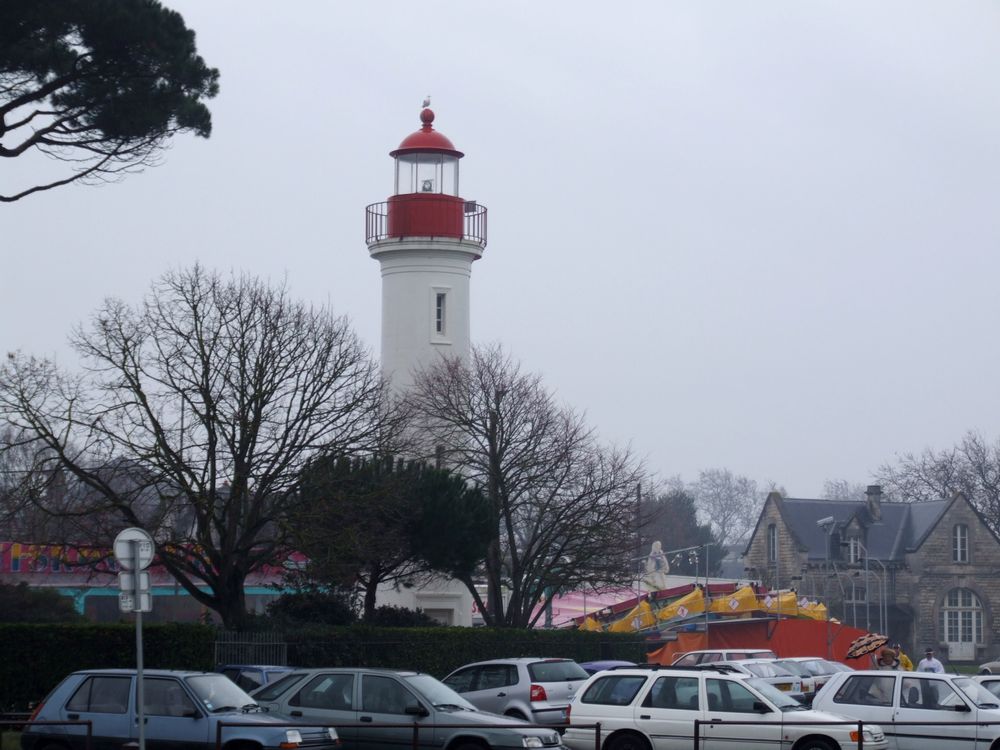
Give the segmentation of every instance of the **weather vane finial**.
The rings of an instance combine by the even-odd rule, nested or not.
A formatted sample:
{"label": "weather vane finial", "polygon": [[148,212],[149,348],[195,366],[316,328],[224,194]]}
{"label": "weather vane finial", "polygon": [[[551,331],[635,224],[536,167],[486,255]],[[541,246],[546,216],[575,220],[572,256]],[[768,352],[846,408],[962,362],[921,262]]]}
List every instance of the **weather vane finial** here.
{"label": "weather vane finial", "polygon": [[431,97],[432,96],[428,95],[424,98],[422,105],[425,108],[430,106],[431,101]]}

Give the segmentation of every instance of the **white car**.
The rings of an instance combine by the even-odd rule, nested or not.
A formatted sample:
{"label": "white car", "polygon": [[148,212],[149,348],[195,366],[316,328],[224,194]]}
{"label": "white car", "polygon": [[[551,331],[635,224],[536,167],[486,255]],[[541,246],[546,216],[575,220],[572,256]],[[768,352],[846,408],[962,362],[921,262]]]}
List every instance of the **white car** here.
{"label": "white car", "polygon": [[[663,750],[689,750],[693,746],[695,721],[700,720],[699,745],[702,750],[739,750],[758,747],[803,750],[856,750],[860,731],[844,717],[808,709],[759,678],[749,677],[713,664],[686,668],[651,666],[618,669],[597,673],[581,688],[570,707],[570,722],[563,737],[563,743],[573,750]],[[866,724],[861,732],[865,750],[886,750],[887,744],[880,726]],[[600,724],[599,744],[594,725]]]}
{"label": "white car", "polygon": [[780,691],[790,695],[800,702],[805,702],[805,691],[802,684],[801,676],[771,659],[748,659],[732,662],[719,662],[715,664],[729,665],[737,671],[752,677],[758,677],[769,683]]}
{"label": "white car", "polygon": [[755,658],[776,658],[776,654],[768,649],[756,648],[758,649],[716,649],[696,650],[678,654],[673,661],[671,666],[691,666],[720,661],[734,661]]}
{"label": "white car", "polygon": [[835,674],[813,701],[813,708],[837,713],[866,722],[875,722],[883,726],[891,750],[939,750],[946,747],[990,748],[1000,746],[1000,700],[974,678],[968,676],[900,671],[861,670]]}

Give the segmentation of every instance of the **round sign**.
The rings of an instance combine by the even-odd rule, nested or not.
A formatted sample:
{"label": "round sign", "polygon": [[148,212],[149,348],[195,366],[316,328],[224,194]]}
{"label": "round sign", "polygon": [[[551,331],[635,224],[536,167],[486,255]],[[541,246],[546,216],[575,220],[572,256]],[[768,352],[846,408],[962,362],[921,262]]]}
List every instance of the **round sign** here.
{"label": "round sign", "polygon": [[[144,569],[151,563],[155,550],[155,546],[151,536],[141,528],[131,527],[120,532],[115,539],[113,549],[115,559],[123,570]],[[138,566],[135,565],[136,546],[138,555]]]}

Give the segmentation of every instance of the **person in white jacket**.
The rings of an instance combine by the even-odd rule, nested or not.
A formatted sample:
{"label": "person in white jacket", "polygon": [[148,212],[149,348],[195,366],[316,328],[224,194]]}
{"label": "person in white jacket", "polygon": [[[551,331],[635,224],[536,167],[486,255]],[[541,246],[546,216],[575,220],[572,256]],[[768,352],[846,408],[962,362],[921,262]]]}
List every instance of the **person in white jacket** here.
{"label": "person in white jacket", "polygon": [[934,649],[928,648],[925,652],[925,657],[917,664],[917,672],[925,672],[944,673],[945,670],[941,661],[934,657]]}

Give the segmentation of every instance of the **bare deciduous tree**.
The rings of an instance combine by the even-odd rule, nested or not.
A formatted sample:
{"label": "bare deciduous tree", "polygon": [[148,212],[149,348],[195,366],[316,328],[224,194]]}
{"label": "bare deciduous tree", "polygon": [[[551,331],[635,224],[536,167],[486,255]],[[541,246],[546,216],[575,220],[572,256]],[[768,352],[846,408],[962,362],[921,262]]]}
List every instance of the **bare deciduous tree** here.
{"label": "bare deciduous tree", "polygon": [[490,626],[528,627],[543,614],[538,604],[547,592],[633,581],[636,525],[636,489],[644,477],[643,468],[629,450],[604,447],[580,414],[557,404],[538,376],[526,374],[500,347],[475,348],[468,364],[448,358],[417,373],[410,403],[430,455],[436,454],[484,490],[492,504],[497,533],[488,551],[485,567],[488,588],[487,601],[483,602],[469,575],[463,578]]}
{"label": "bare deciduous tree", "polygon": [[13,354],[0,371],[0,414],[45,459],[43,469],[62,469],[75,484],[73,516],[60,509],[79,537],[91,543],[108,543],[122,524],[148,527],[158,542],[159,559],[194,599],[218,612],[227,626],[238,626],[245,616],[244,581],[249,573],[284,556],[283,518],[296,501],[301,469],[311,457],[323,453],[367,453],[393,448],[385,443],[385,387],[376,367],[345,320],[290,300],[287,291],[247,277],[225,279],[197,267],[164,275],[136,308],[111,299],[93,317],[92,324],[76,330],[71,341],[87,366],[82,374],[61,373],[51,362]]}
{"label": "bare deciduous tree", "polygon": [[970,431],[953,447],[937,451],[927,448],[921,454],[908,453],[900,456],[895,464],[887,463],[880,467],[877,478],[889,496],[902,501],[920,502],[952,497],[957,492],[963,493],[981,513],[991,527],[1000,534],[1000,439],[990,444],[980,433]]}
{"label": "bare deciduous tree", "polygon": [[689,488],[695,497],[697,507],[711,525],[715,537],[723,546],[740,545],[745,543],[759,515],[765,497],[758,490],[756,481],[745,476],[735,474],[727,469],[708,469],[700,472],[698,480]]}

